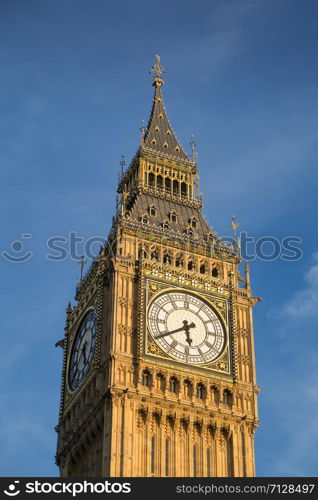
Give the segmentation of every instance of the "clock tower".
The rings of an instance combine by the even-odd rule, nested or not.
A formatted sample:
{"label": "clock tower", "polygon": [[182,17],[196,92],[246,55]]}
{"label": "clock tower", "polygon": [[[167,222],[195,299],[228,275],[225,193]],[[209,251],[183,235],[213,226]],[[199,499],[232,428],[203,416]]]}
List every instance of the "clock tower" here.
{"label": "clock tower", "polygon": [[226,244],[218,238],[203,216],[198,173],[193,140],[191,157],[187,155],[178,141],[167,117],[162,94],[163,79],[160,58],[156,56],[153,81],[154,93],[152,109],[148,124],[142,131],[141,144],[127,169],[122,172],[118,186],[119,200],[107,242],[77,286],[75,307],[68,305],[64,340],[59,343],[63,348],[64,354],[59,422],[56,429],[58,433],[57,461],[62,477],[242,477],[255,475],[254,450],[254,433],[258,423],[257,403],[252,310],[258,299],[251,294],[248,264],[243,278],[238,269],[240,260],[237,243]]}

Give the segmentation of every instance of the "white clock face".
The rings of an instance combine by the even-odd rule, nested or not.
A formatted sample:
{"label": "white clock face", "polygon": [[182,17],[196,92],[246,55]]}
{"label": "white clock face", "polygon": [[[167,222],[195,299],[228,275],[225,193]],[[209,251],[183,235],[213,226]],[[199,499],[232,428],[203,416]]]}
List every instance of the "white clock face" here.
{"label": "white clock face", "polygon": [[190,293],[182,291],[170,291],[159,296],[152,301],[148,311],[148,327],[152,337],[161,349],[173,358],[183,362],[195,364],[207,364],[219,357],[223,350],[226,340],[225,330],[222,323],[212,308],[205,301]]}

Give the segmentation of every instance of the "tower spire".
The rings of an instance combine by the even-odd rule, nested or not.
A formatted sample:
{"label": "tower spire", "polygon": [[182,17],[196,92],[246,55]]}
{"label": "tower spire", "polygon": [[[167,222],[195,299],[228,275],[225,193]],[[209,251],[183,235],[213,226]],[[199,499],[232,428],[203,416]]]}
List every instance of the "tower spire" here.
{"label": "tower spire", "polygon": [[186,154],[175,135],[168,119],[163,100],[161,88],[164,83],[161,75],[166,72],[161,64],[159,55],[156,55],[156,62],[148,73],[154,73],[153,83],[152,84],[155,89],[152,109],[148,123],[143,136],[142,147],[148,150],[152,153],[163,154],[165,158],[168,156],[174,160],[178,159],[187,162],[192,162]]}

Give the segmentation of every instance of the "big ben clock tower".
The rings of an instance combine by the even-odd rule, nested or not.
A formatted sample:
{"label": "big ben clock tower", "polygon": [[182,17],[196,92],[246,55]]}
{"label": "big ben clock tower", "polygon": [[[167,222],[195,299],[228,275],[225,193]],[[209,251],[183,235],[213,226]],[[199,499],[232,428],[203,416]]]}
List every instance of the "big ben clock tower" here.
{"label": "big ben clock tower", "polygon": [[118,187],[120,198],[107,243],[80,282],[76,294],[76,306],[68,306],[63,348],[64,355],[58,437],[57,462],[62,477],[194,477],[255,476],[254,435],[258,422],[252,310],[257,300],[251,293],[248,265],[243,278],[238,269],[240,258],[236,244],[230,245],[221,241],[207,224],[201,212],[202,204],[198,186],[198,171],[194,154],[188,158],[176,137],[167,117],[162,97],[163,73],[160,58],[156,56],[153,81],[154,91],[153,105],[148,125],[142,132],[141,145],[126,171],[122,173]]}

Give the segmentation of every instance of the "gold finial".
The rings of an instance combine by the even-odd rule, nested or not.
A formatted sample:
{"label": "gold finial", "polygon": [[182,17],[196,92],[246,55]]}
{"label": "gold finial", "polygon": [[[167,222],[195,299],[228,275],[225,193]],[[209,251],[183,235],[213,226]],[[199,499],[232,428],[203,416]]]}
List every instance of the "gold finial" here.
{"label": "gold finial", "polygon": [[84,255],[82,255],[81,258],[80,262],[79,260],[78,263],[80,265],[81,269],[81,273],[80,280],[82,280],[83,274],[83,270],[84,266],[88,263],[86,262],[88,261],[84,260]]}
{"label": "gold finial", "polygon": [[230,226],[233,230],[234,241],[234,245],[233,245],[235,250],[239,250],[239,246],[240,246],[237,240],[237,227],[240,225],[237,223],[237,219],[236,216],[232,216],[232,222]]}
{"label": "gold finial", "polygon": [[146,131],[145,120],[142,120],[140,129],[141,135],[141,145],[143,145],[144,140],[146,133]]}
{"label": "gold finial", "polygon": [[236,240],[236,233],[237,227],[240,225],[237,223],[237,219],[236,216],[232,216],[232,222],[230,226],[231,228],[232,226],[235,242]]}
{"label": "gold finial", "polygon": [[250,289],[250,274],[249,265],[247,261],[245,263],[245,279],[246,289]]}
{"label": "gold finial", "polygon": [[160,56],[158,55],[155,56],[156,60],[156,63],[154,64],[149,72],[150,73],[154,73],[155,77],[154,75],[153,85],[155,86],[159,86],[163,85],[164,81],[162,80],[161,75],[167,72],[163,69],[165,68],[160,64]]}
{"label": "gold finial", "polygon": [[249,272],[249,265],[247,261],[245,261],[245,273],[248,274]]}

